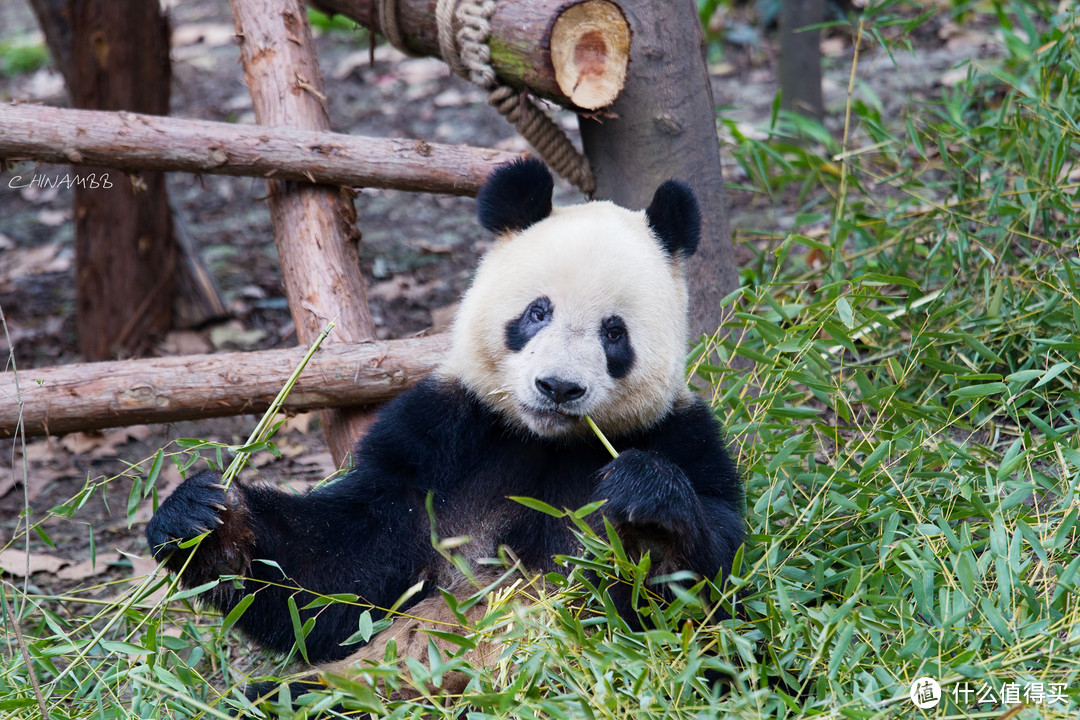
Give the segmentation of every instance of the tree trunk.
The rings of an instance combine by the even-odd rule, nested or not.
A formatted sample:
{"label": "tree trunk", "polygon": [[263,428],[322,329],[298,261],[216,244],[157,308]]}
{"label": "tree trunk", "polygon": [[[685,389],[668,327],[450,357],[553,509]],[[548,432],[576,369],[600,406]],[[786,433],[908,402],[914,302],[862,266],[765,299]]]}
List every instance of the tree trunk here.
{"label": "tree trunk", "polygon": [[663,3],[646,0],[625,0],[621,5],[632,26],[631,71],[622,92],[611,109],[612,117],[596,118],[582,117],[579,122],[585,151],[596,178],[595,199],[607,199],[630,208],[646,208],[657,186],[666,179],[679,178],[691,184],[701,205],[703,224],[702,242],[688,269],[690,285],[690,328],[693,337],[716,334],[722,320],[720,299],[739,285],[729,230],[713,99],[702,48],[702,32],[693,0],[675,0]]}
{"label": "tree trunk", "polygon": [[[198,255],[197,249],[178,232],[180,263],[176,275],[177,290],[174,303],[174,324],[178,327],[196,327],[228,314],[219,290]],[[73,85],[72,46],[72,31],[68,0],[29,0],[44,34],[54,65],[64,78],[69,94]],[[174,229],[179,231],[181,218],[172,210]],[[64,152],[51,162],[66,163],[68,152]],[[57,145],[52,148],[75,147],[70,143],[66,145]],[[0,119],[0,128],[7,124],[4,119]],[[0,147],[0,158],[5,155]],[[5,135],[0,129],[0,139]],[[28,135],[36,136],[32,130]]]}
{"label": "tree trunk", "polygon": [[781,104],[784,109],[821,120],[825,117],[822,92],[820,37],[820,29],[806,30],[802,28],[822,23],[824,16],[824,0],[783,0],[780,16],[780,40],[779,81],[781,92]]}
{"label": "tree trunk", "polygon": [[[499,0],[491,18],[491,63],[498,77],[505,83],[572,109],[594,110],[610,105],[617,96],[625,78],[629,59],[629,26],[618,4],[604,0]],[[436,16],[436,0],[396,0],[397,19],[404,44],[409,51],[421,55],[441,57]],[[312,4],[325,11],[343,15],[374,31],[386,34],[379,21],[378,0],[311,0]],[[455,17],[452,28],[455,35],[462,27]]]}
{"label": "tree trunk", "polygon": [[[100,360],[140,351],[152,336],[169,330],[178,258],[163,172],[148,172],[131,177],[101,169],[90,169],[105,179],[99,188],[75,187],[77,305],[80,349],[87,360]],[[110,110],[129,110],[151,114],[168,114],[169,107],[170,69],[169,60],[169,24],[156,3],[139,0],[69,0],[73,31],[71,99],[77,108]]]}
{"label": "tree trunk", "polygon": [[[375,339],[375,332],[359,267],[353,202],[336,187],[311,185],[272,179],[267,181],[269,208],[287,296],[300,345],[310,345],[331,320],[337,325],[328,342],[356,343]],[[299,0],[231,0],[234,21],[240,41],[241,56],[258,124],[324,132],[330,129],[321,72],[314,51],[305,9]],[[345,459],[371,419],[363,410],[333,409],[320,413],[330,451],[338,463]]]}
{"label": "tree trunk", "polygon": [[[291,349],[228,353],[79,364],[51,368],[20,370],[22,409],[16,401],[14,373],[0,373],[0,397],[12,399],[0,405],[0,437],[12,437],[23,425],[27,435],[56,434],[136,424],[169,422],[265,412],[308,349],[297,347]],[[295,411],[386,401],[419,381],[440,362],[450,344],[447,335],[351,345],[323,345],[313,357],[285,402],[285,408]]]}
{"label": "tree trunk", "polygon": [[72,48],[72,25],[68,0],[30,0],[30,4],[45,37],[46,43],[56,68],[61,74],[69,91],[73,85],[71,56]]}
{"label": "tree trunk", "polygon": [[[132,171],[155,170],[265,177],[309,183],[385,188],[473,196],[494,167],[519,157],[516,153],[404,139],[371,138],[341,134],[122,113],[93,112],[23,104],[0,104],[0,158],[97,165]],[[120,173],[112,173],[115,180],[124,178]]]}

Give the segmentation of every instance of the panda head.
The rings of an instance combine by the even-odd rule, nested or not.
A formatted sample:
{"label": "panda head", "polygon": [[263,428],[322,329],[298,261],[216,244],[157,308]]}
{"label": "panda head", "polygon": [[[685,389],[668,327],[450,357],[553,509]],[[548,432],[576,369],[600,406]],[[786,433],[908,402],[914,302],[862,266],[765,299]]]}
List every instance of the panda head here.
{"label": "panda head", "polygon": [[604,201],[552,209],[552,176],[539,160],[519,160],[496,169],[477,197],[480,224],[497,235],[497,243],[482,259],[472,285],[462,300],[454,323],[451,351],[440,372],[460,382],[517,427],[548,438],[587,433],[584,415],[589,415],[606,434],[621,435],[649,427],[670,412],[674,403],[688,392],[684,380],[688,298],[684,264],[699,244],[700,214],[691,188],[675,180],[661,184],[647,210],[635,212]]}

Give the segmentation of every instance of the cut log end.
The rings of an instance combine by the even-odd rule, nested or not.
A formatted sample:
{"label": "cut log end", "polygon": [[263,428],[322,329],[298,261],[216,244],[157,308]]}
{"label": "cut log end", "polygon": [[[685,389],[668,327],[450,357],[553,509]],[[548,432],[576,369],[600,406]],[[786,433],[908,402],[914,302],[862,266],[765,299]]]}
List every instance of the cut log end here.
{"label": "cut log end", "polygon": [[588,110],[597,110],[613,103],[624,86],[630,54],[631,29],[628,22],[619,7],[608,0],[587,0],[570,7],[560,14],[553,25],[550,39],[551,59],[557,84],[562,91],[576,106]]}

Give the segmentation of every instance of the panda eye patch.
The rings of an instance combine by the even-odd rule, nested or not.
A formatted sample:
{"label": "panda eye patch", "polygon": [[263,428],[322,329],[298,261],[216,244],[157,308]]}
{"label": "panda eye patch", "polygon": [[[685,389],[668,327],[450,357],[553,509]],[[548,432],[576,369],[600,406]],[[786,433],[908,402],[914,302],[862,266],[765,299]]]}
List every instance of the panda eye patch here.
{"label": "panda eye patch", "polygon": [[544,327],[549,324],[553,316],[554,306],[547,296],[538,298],[530,303],[518,318],[510,321],[506,327],[506,347],[515,352],[522,350],[529,341]]}
{"label": "panda eye patch", "polygon": [[635,354],[630,342],[629,334],[625,323],[621,317],[614,315],[605,319],[601,324],[600,335],[606,357],[608,374],[615,379],[625,376],[629,371],[634,361]]}

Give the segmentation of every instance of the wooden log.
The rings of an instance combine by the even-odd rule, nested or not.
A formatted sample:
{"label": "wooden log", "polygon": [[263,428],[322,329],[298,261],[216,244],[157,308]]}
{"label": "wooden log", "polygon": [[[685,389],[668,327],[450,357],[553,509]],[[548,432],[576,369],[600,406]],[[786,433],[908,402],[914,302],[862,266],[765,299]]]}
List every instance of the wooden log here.
{"label": "wooden log", "polygon": [[[75,186],[74,209],[76,232],[76,305],[80,352],[86,360],[103,360],[142,352],[154,338],[171,328],[179,251],[173,232],[171,211],[163,172],[147,172],[135,182],[119,176],[106,187]],[[168,115],[171,78],[169,55],[169,22],[157,4],[139,0],[70,0],[73,42],[70,95],[74,106],[85,109],[127,110]]]}
{"label": "wooden log", "polygon": [[[333,343],[357,343],[375,339],[375,329],[359,267],[355,214],[351,197],[345,197],[337,187],[267,180],[269,209],[282,270],[283,282],[300,345],[311,345],[330,320],[338,326],[329,341]],[[300,0],[231,0],[231,6],[256,121],[261,126],[286,126],[304,130],[327,132],[330,127],[321,71],[315,53],[304,6]],[[338,464],[345,460],[370,421],[369,413],[355,409],[329,409],[319,413],[330,451]]]}
{"label": "wooden log", "polygon": [[631,22],[634,65],[623,90],[612,109],[612,117],[597,119],[582,117],[579,122],[584,150],[596,177],[595,199],[606,199],[631,208],[646,208],[658,184],[669,178],[683,179],[693,187],[700,203],[703,222],[701,244],[688,269],[690,288],[690,328],[693,336],[716,333],[722,322],[721,298],[739,285],[729,227],[715,111],[704,55],[702,32],[694,0],[622,0],[622,8]]}
{"label": "wooden log", "polygon": [[[263,412],[271,403],[307,350],[296,346],[290,349],[89,363],[19,371],[21,397],[16,396],[13,372],[0,374],[0,437],[11,437],[17,432],[21,399],[22,419],[27,435],[57,434],[135,424],[160,423]],[[386,401],[412,385],[438,365],[449,346],[448,335],[358,344],[326,344],[314,355],[284,406],[293,411],[368,404]]]}
{"label": "wooden log", "polygon": [[430,144],[420,140],[375,138],[275,127],[263,127],[128,113],[75,110],[23,104],[0,103],[0,161],[25,159],[51,163],[70,163],[78,167],[93,165],[130,171],[157,170],[244,176],[259,176],[294,181],[474,196],[493,167],[518,157],[516,153],[451,145]]}
{"label": "wooden log", "polygon": [[[591,111],[606,107],[616,100],[625,79],[630,56],[630,26],[617,3],[604,0],[500,0],[491,18],[491,64],[504,83],[523,89],[570,109]],[[415,54],[440,57],[434,0],[397,0],[398,23],[406,48]],[[312,4],[327,12],[341,14],[376,32],[382,32],[376,0],[311,0]],[[456,34],[461,26],[455,19],[452,31]]]}

